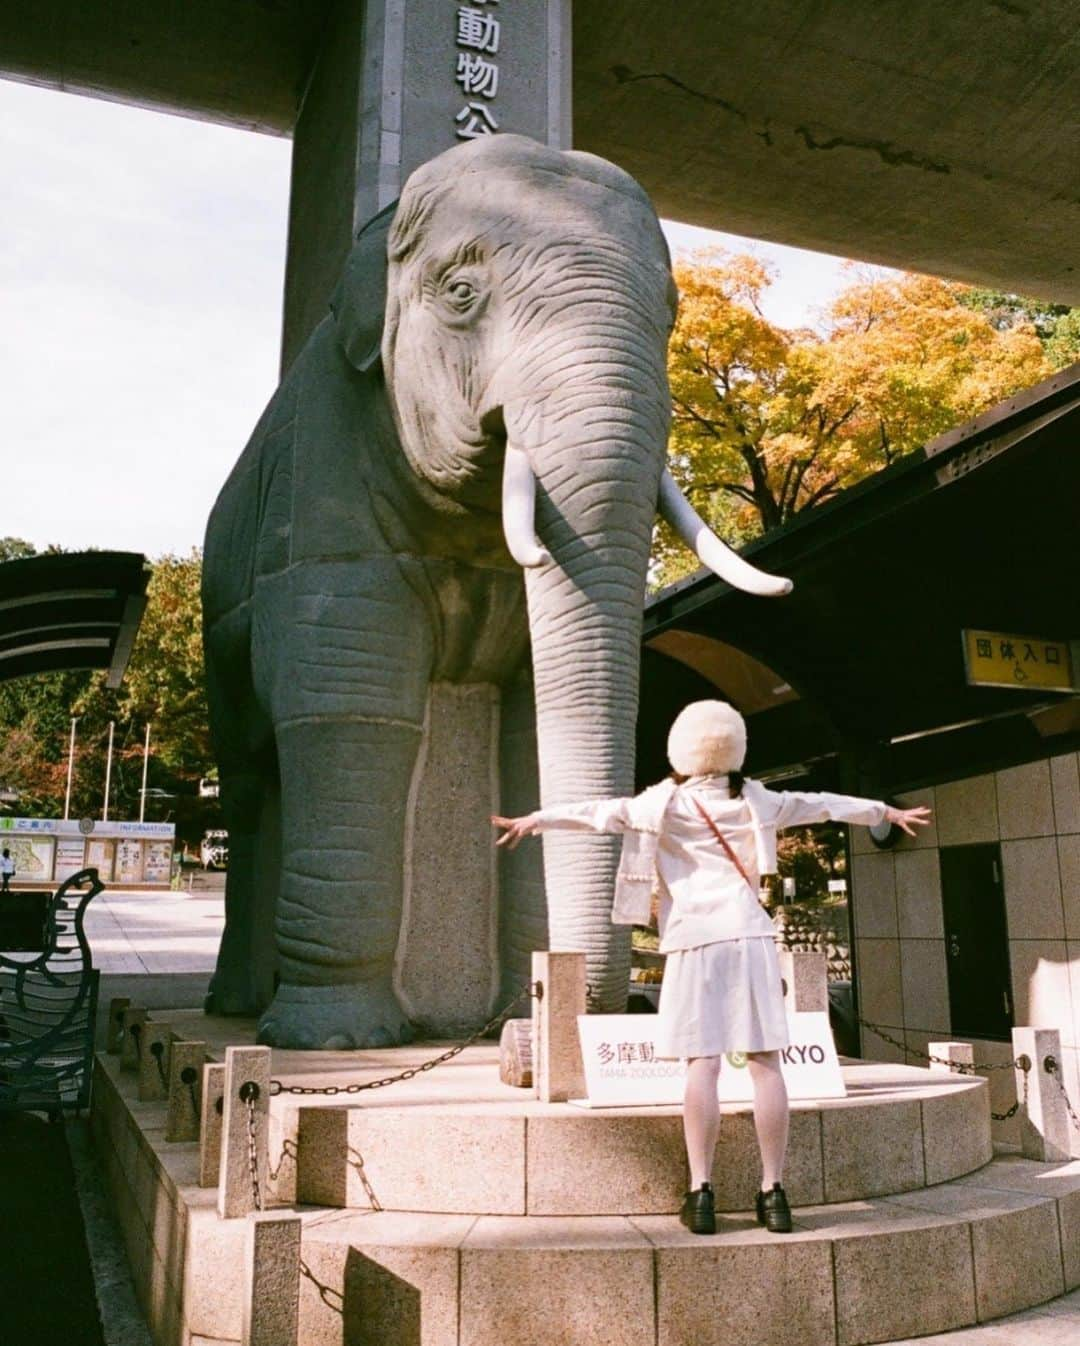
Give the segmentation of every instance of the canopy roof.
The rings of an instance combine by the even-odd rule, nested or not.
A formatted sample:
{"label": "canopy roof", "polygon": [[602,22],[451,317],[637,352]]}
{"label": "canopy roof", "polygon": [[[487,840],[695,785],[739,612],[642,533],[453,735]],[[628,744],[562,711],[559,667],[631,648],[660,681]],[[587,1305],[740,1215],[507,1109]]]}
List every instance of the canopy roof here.
{"label": "canopy roof", "polygon": [[0,564],[0,681],[47,672],[78,669],[108,669],[107,686],[118,687],[125,672],[146,601],[145,592],[150,573],[143,555],[138,553],[98,551],[41,555]]}
{"label": "canopy roof", "polygon": [[794,594],[774,601],[749,597],[706,573],[666,589],[647,605],[645,617],[641,742],[642,776],[661,774],[664,724],[683,702],[699,695],[729,698],[750,717],[751,768],[761,774],[843,776],[852,789],[852,775],[832,768],[856,764],[855,776],[897,790],[1070,749],[1080,744],[1080,698],[1071,693],[967,685],[961,632],[979,630],[1068,642],[1080,636],[1080,597],[1075,580],[1077,504],[1080,499],[1080,368],[1078,364],[986,413],[746,548],[748,560],[794,579]]}

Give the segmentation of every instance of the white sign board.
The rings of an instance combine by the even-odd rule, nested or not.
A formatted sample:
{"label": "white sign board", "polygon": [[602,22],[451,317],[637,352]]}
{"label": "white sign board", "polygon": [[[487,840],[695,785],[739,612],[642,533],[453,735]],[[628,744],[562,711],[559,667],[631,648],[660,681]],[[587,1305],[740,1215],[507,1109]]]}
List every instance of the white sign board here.
{"label": "white sign board", "polygon": [[[685,1062],[657,1059],[655,1051],[655,1015],[583,1015],[578,1018],[588,1097],[574,1102],[587,1107],[669,1105],[682,1103],[685,1078]],[[826,1013],[788,1013],[790,1045],[781,1052],[782,1070],[791,1100],[846,1097],[846,1091]],[[719,1077],[718,1094],[722,1102],[751,1101],[753,1094],[746,1058],[742,1053],[727,1053]]]}

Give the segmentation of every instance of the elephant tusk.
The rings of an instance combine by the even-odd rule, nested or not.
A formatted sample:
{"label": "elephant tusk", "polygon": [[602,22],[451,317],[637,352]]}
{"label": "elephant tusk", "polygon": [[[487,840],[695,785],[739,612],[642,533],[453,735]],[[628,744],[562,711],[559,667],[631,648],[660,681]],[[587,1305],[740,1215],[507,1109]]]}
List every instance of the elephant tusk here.
{"label": "elephant tusk", "polygon": [[660,513],[680,538],[699,558],[704,565],[735,588],[757,596],[776,597],[789,594],[794,586],[790,579],[769,574],[747,563],[722,541],[703,521],[686,498],[666,468],[661,477],[658,507]]}
{"label": "elephant tusk", "polygon": [[507,447],[505,454],[502,494],[502,514],[504,535],[510,555],[523,567],[532,568],[550,562],[552,556],[538,541],[535,530],[536,480],[526,454],[522,451]]}

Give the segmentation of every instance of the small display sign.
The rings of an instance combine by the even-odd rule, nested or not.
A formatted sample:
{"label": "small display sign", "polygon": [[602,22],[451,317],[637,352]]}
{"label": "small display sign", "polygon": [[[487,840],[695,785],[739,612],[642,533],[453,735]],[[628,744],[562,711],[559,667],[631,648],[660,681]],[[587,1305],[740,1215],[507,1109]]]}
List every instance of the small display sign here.
{"label": "small display sign", "polygon": [[968,685],[1018,688],[1026,690],[1052,690],[1066,692],[1074,690],[1072,651],[1070,642],[997,632],[966,629],[962,632],[966,675]]}
{"label": "small display sign", "polygon": [[[583,1015],[578,1020],[588,1098],[571,1101],[586,1107],[664,1105],[681,1104],[685,1083],[686,1062],[657,1059],[654,1040],[656,1020],[653,1015]],[[781,1052],[781,1065],[790,1099],[845,1098],[846,1091],[826,1013],[788,1013],[790,1045]],[[727,1053],[719,1075],[718,1094],[721,1102],[750,1102],[753,1092],[745,1053]]]}

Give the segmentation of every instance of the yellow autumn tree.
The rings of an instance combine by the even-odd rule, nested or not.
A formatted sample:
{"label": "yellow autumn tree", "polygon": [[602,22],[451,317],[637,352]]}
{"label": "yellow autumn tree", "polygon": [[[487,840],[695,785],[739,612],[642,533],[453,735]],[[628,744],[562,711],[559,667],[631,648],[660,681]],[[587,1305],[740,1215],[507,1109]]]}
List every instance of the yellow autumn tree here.
{"label": "yellow autumn tree", "polygon": [[[853,267],[850,282],[826,312],[820,331],[783,329],[766,320],[760,303],[774,273],[757,258],[713,250],[675,266],[681,306],[668,353],[673,412],[669,467],[700,513],[727,540],[741,542],[776,527],[1050,372],[1050,365],[1033,323],[1020,320],[1003,329],[984,311],[965,304],[966,286],[916,274],[884,275]],[[668,583],[694,570],[695,563],[661,527],[654,555],[653,583]]]}

